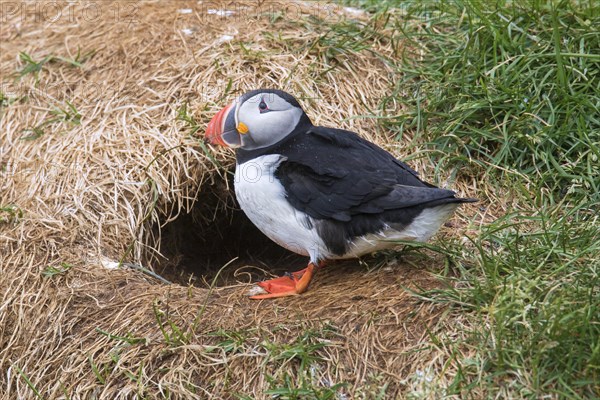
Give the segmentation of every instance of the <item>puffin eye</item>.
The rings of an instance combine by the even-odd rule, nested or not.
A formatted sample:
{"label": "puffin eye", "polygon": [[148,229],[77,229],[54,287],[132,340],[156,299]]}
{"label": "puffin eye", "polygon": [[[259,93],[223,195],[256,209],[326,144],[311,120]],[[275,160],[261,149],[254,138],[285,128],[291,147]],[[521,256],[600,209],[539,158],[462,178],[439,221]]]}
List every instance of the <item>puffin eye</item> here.
{"label": "puffin eye", "polygon": [[264,100],[261,100],[258,107],[259,107],[260,113],[266,112],[268,111],[268,107]]}

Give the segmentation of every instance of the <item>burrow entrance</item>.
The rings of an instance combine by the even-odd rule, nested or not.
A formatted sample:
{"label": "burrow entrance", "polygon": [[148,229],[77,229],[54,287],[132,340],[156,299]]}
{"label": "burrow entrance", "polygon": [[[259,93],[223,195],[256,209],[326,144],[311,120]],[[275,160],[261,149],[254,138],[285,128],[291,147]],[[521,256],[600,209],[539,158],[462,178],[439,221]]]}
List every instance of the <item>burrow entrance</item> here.
{"label": "burrow entrance", "polygon": [[[153,265],[154,271],[166,279],[176,284],[207,287],[215,280],[215,286],[226,286],[242,283],[256,282],[270,277],[269,273],[277,275],[304,268],[309,259],[284,249],[272,241],[256,228],[239,207],[234,196],[223,181],[203,186],[191,211],[180,215],[161,229],[161,253],[165,256]],[[233,188],[232,180],[228,187]],[[228,266],[222,269],[229,262]]]}

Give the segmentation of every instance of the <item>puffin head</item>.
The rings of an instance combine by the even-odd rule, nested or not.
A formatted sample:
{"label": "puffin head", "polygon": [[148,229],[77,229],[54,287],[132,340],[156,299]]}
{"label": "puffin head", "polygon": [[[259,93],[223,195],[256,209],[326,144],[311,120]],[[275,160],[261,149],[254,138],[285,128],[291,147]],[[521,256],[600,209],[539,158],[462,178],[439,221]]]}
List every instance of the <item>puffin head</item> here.
{"label": "puffin head", "polygon": [[210,143],[245,150],[255,150],[271,146],[281,141],[293,132],[298,126],[306,123],[310,124],[310,120],[294,97],[284,91],[271,89],[260,89],[248,92],[238,98],[215,115],[209,123],[206,132],[206,137]]}

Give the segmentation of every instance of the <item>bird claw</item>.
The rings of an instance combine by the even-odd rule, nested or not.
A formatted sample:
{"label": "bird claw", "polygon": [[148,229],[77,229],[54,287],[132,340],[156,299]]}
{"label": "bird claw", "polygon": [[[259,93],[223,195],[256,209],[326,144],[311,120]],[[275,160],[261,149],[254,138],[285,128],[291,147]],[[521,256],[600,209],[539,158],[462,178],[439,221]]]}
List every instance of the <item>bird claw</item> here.
{"label": "bird claw", "polygon": [[247,296],[251,297],[252,296],[267,294],[268,293],[265,289],[258,285],[254,285],[248,290],[247,295]]}

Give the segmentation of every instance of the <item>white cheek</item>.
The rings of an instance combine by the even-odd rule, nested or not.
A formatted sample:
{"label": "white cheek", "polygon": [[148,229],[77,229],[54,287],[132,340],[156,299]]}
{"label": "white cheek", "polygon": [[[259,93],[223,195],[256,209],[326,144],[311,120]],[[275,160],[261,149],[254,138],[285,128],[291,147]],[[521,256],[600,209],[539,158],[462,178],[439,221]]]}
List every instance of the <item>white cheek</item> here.
{"label": "white cheek", "polygon": [[302,111],[296,107],[281,111],[272,111],[260,114],[256,117],[248,121],[247,125],[254,141],[258,144],[265,145],[276,143],[293,131],[301,117]]}
{"label": "white cheek", "polygon": [[251,132],[257,134],[270,135],[268,136],[274,135],[283,130],[286,130],[289,122],[287,116],[287,111],[278,112],[276,111],[272,111],[261,114],[256,118],[252,121]]}
{"label": "white cheek", "polygon": [[250,128],[254,121],[260,118],[260,113],[258,109],[257,105],[246,102],[242,106],[239,111],[237,117],[237,123],[242,122]]}

